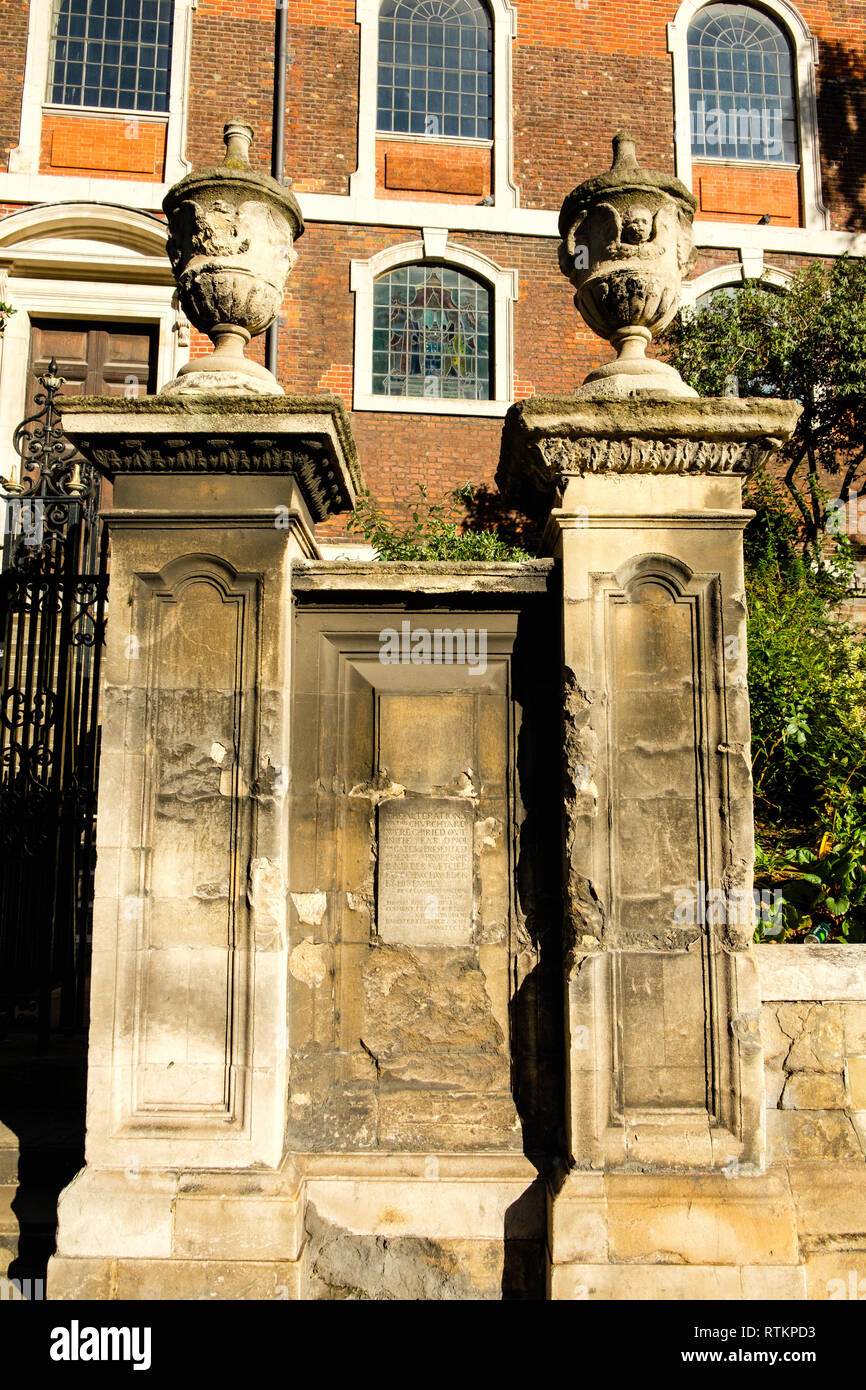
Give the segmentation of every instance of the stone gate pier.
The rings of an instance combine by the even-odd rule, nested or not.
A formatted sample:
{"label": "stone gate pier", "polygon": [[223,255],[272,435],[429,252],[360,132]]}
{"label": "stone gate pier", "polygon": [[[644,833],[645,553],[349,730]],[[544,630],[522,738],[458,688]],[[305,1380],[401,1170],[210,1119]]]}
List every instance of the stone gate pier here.
{"label": "stone gate pier", "polygon": [[359,473],[343,406],[333,399],[185,395],[126,401],[69,401],[65,430],[114,482],[111,526],[111,621],[105,658],[88,1079],[86,1167],[61,1198],[58,1253],[52,1262],[50,1296],[191,1298],[208,1288],[217,1296],[275,1297],[277,1286],[293,1288],[303,1236],[302,1187],[285,1143],[288,1072],[287,999],[292,562],[316,554],[313,522],[352,503]]}
{"label": "stone gate pier", "polygon": [[[845,1150],[845,1181],[860,1205],[851,1219],[822,1204],[832,1152],[767,1147],[760,975],[751,943],[753,846],[742,544],[742,480],[794,430],[799,406],[772,400],[701,400],[644,348],[676,310],[680,279],[693,261],[693,198],[678,181],[639,168],[630,138],[618,136],[613,170],[578,187],[563,204],[560,261],[586,318],[619,354],[572,395],[531,398],[508,413],[497,480],[504,496],[547,524],[544,557],[524,564],[383,564],[322,560],[314,524],[353,505],[361,479],[346,412],[333,396],[290,396],[242,351],[276,314],[303,225],[294,198],[247,164],[248,126],[229,123],[225,165],[187,176],[167,197],[172,257],[184,309],[217,347],[155,398],[71,399],[62,406],[65,432],[113,481],[110,615],[104,680],[86,1166],[62,1195],[50,1298],[653,1299],[806,1297],[807,1241],[866,1228],[864,1171]],[[787,982],[777,978],[771,1049],[781,1067]],[[796,1017],[806,1051],[807,1012]]]}
{"label": "stone gate pier", "polygon": [[566,1004],[568,1171],[549,1196],[550,1293],[554,1298],[788,1298],[802,1286],[792,1197],[780,1175],[766,1172],[761,997],[751,940],[753,855],[742,531],[751,514],[742,508],[742,478],[793,428],[799,408],[777,401],[662,399],[597,400],[533,398],[515,410],[506,425],[499,482],[534,512],[548,509],[547,544],[561,564],[564,745],[565,902],[564,981]]}

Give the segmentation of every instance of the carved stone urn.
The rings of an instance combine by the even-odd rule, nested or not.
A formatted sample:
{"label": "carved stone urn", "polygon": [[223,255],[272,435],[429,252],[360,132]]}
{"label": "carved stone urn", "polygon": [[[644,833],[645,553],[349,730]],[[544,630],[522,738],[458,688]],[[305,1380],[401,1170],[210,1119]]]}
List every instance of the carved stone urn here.
{"label": "carved stone urn", "polygon": [[697,395],[671,366],[645,357],[646,347],[670,322],[678,309],[681,281],[696,261],[693,222],[697,201],[681,181],[671,176],[642,169],[636,159],[634,138],[624,130],[613,138],[614,161],[609,172],[583,182],[566,197],[560,215],[559,265],[576,289],[575,304],[589,327],[617,349],[617,359],[591,372],[577,394],[583,398],[606,399],[626,398],[635,394],[689,397]]}
{"label": "carved stone urn", "polygon": [[230,392],[246,394],[284,394],[270,370],[244,357],[245,345],[274,321],[282,303],[287,278],[297,258],[293,242],[303,233],[304,223],[296,197],[271,177],[250,167],[248,153],[254,130],[244,122],[234,120],[224,126],[226,153],[223,165],[190,173],[170,189],[163,203],[170,230],[167,249],[177,284],[181,306],[192,323],[214,341],[214,353],[188,363],[162,392]]}

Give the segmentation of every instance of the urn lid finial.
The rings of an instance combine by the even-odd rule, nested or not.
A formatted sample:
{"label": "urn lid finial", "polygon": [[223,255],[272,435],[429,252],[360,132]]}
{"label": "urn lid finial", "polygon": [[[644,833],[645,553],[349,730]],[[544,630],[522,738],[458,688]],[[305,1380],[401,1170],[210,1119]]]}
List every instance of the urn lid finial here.
{"label": "urn lid finial", "polygon": [[697,200],[681,181],[672,175],[646,169],[638,163],[636,155],[636,139],[629,130],[620,130],[613,138],[614,159],[610,170],[586,180],[569,193],[563,203],[559,220],[560,235],[565,239],[571,226],[593,204],[619,194],[637,194],[653,198],[655,207],[664,196],[672,198],[687,218],[692,218],[697,208]]}
{"label": "urn lid finial", "polygon": [[610,172],[624,179],[634,176],[640,169],[636,155],[636,139],[629,130],[621,130],[613,136],[612,142],[614,157]]}
{"label": "urn lid finial", "polygon": [[249,149],[254,137],[254,129],[246,122],[239,119],[231,119],[225,123],[223,137],[226,148],[226,152],[223,163],[227,168],[242,168],[249,167]]}

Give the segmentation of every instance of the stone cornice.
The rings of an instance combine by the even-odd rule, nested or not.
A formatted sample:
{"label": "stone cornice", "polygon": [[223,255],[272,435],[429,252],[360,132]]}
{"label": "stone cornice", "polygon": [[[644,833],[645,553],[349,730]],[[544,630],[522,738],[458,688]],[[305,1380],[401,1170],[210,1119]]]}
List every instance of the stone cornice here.
{"label": "stone cornice", "polygon": [[110,479],[120,474],[289,474],[296,477],[315,522],[352,507],[362,482],[356,450],[345,407],[336,396],[319,394],[266,397],[186,395],[125,399],[94,397],[65,398],[59,403],[66,435]]}
{"label": "stone cornice", "polygon": [[505,420],[497,482],[504,495],[532,516],[547,514],[558,489],[569,476],[600,474],[747,475],[791,436],[802,409],[797,403],[765,398],[672,399],[636,397],[619,401],[595,401],[576,398],[536,396],[511,408]]}
{"label": "stone cornice", "polygon": [[376,594],[447,594],[453,603],[458,597],[454,589],[459,589],[462,595],[506,596],[548,592],[554,569],[554,562],[548,559],[514,562],[455,562],[355,561],[297,562],[293,569],[293,592],[305,595],[333,595],[334,590],[345,594],[357,591],[369,596]]}

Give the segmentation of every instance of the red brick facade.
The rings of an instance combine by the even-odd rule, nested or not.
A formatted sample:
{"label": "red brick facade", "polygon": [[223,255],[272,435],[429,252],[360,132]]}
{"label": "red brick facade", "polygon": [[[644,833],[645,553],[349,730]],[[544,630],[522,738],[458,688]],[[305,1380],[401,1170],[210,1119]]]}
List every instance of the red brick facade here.
{"label": "red brick facade", "polygon": [[124,179],[161,180],[163,176],[166,126],[164,121],[144,120],[134,116],[97,118],[78,114],[66,116],[52,113],[43,119],[41,147],[40,172],[61,175],[74,174],[101,175]]}
{"label": "red brick facade", "polygon": [[[622,126],[634,127],[643,164],[674,172],[674,74],[666,29],[678,11],[678,0],[517,0],[508,110],[512,134],[512,162],[520,209],[555,214],[570,187],[609,165],[611,135]],[[432,206],[442,226],[443,206],[455,206],[449,244],[468,248],[519,274],[519,298],[513,309],[512,397],[571,390],[611,351],[584,327],[556,263],[556,237],[526,231],[459,231],[462,216],[495,190],[493,152],[486,147],[409,138],[376,141],[372,152],[376,198],[385,210],[396,200]],[[346,196],[363,154],[359,132],[360,36],[355,0],[289,0],[285,167],[297,194]],[[290,391],[334,390],[351,406],[355,378],[355,297],[350,286],[350,263],[420,238],[424,219],[398,227],[386,225],[328,221],[310,213],[280,323],[279,375]],[[273,0],[200,0],[192,13],[185,153],[195,166],[220,161],[222,120],[240,113],[256,128],[253,162],[269,166],[275,29]],[[833,231],[856,233],[866,230],[866,0],[800,0],[798,10],[817,41],[818,136],[822,156],[821,191]],[[352,421],[368,486],[388,506],[407,502],[422,479],[434,494],[465,480],[491,482],[497,458],[501,418],[420,413],[359,409]],[[160,182],[165,149],[165,123],[143,121],[130,132],[124,119],[48,109],[43,113],[40,172],[65,177]],[[805,227],[803,182],[796,171],[713,162],[694,165],[692,183],[701,203],[697,219],[731,227],[731,244],[703,249],[696,273],[738,262],[736,228],[753,228],[766,213],[777,228]],[[3,157],[18,144],[28,26],[27,0],[0,0],[0,149]],[[767,249],[765,265],[791,270],[821,249],[793,252]],[[0,209],[11,211],[18,197],[5,197],[0,173]],[[192,333],[191,354],[207,351],[207,341]],[[111,184],[104,201],[125,201]],[[249,351],[261,361],[264,346],[258,341]]]}

